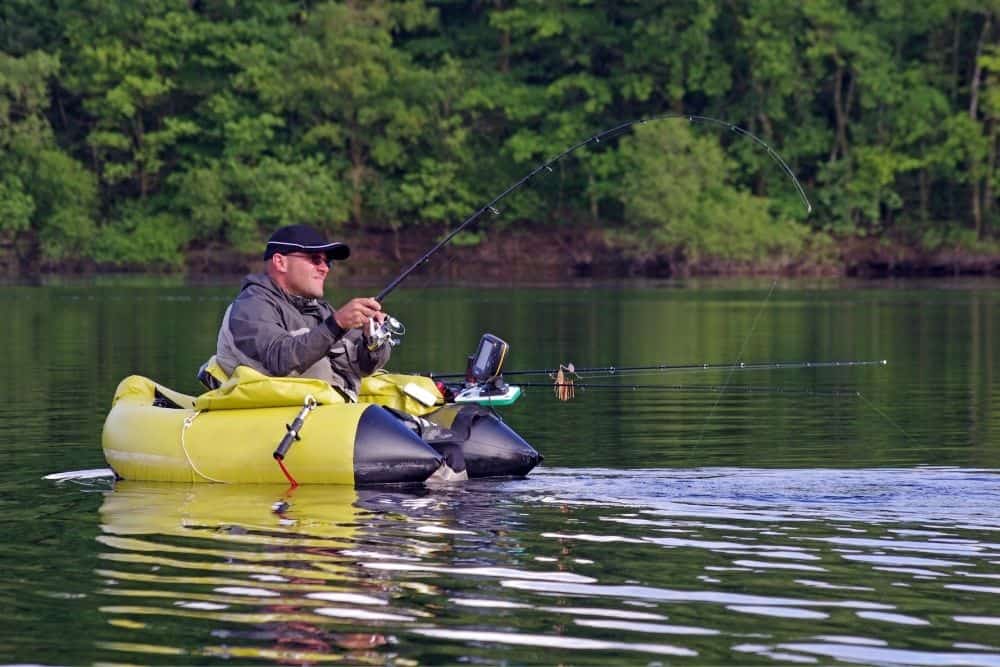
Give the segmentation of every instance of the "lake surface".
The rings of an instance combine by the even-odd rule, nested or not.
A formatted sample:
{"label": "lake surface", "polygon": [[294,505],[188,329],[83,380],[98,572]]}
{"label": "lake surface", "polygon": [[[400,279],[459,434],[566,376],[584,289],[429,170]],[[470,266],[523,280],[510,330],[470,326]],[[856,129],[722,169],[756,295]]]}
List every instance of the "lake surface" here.
{"label": "lake surface", "polygon": [[[81,284],[0,287],[0,458],[0,514],[4,535],[0,549],[0,663],[244,664],[813,664],[1000,665],[1000,283],[903,283],[690,282],[558,287],[402,288],[385,305],[408,326],[391,368],[403,371],[462,371],[482,332],[492,332],[512,344],[507,369],[737,362],[887,360],[886,366],[759,371],[697,371],[587,378],[587,383],[626,385],[624,390],[580,386],[573,401],[557,402],[550,388],[534,385],[503,417],[547,458],[526,480],[479,480],[446,488],[386,489],[155,484],[94,478],[58,483],[41,479],[49,473],[105,467],[99,444],[102,424],[117,382],[134,372],[194,394],[196,369],[213,351],[218,322],[237,284],[205,286],[108,280]],[[330,301],[345,300],[349,290],[336,289]]]}

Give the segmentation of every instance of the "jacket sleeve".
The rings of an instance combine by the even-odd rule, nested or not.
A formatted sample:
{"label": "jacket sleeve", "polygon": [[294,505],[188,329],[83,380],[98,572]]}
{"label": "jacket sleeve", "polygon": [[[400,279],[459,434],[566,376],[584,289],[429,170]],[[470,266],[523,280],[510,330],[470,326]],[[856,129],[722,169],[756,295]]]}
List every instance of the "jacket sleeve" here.
{"label": "jacket sleeve", "polygon": [[391,354],[391,346],[385,343],[374,351],[370,351],[367,346],[367,342],[362,334],[359,346],[358,357],[358,368],[362,376],[367,376],[382,368],[387,364]]}
{"label": "jacket sleeve", "polygon": [[234,344],[243,354],[259,362],[268,373],[274,376],[286,376],[294,372],[301,373],[325,356],[330,348],[345,333],[331,317],[321,324],[298,335],[288,331],[282,317],[280,307],[264,295],[251,293],[248,289],[235,301],[230,312],[229,325]]}
{"label": "jacket sleeve", "polygon": [[370,375],[384,366],[388,362],[391,352],[391,346],[386,344],[374,351],[369,351],[361,329],[352,329],[344,334],[337,343],[330,350],[330,362],[335,372],[342,377],[361,378]]}

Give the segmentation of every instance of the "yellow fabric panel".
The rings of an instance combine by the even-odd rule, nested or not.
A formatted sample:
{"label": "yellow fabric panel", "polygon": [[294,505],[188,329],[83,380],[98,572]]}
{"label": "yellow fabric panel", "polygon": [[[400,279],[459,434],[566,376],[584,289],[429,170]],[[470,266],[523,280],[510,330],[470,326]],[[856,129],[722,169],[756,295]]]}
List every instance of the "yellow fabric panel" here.
{"label": "yellow fabric panel", "polygon": [[[157,384],[142,376],[131,376],[120,383],[104,427],[102,442],[106,461],[122,478],[134,480],[185,482],[288,483],[271,455],[286,431],[285,425],[291,422],[302,406],[289,397],[289,406],[202,411],[154,407],[152,403]],[[348,404],[338,403],[320,405],[310,412],[300,432],[300,438],[288,452],[284,462],[300,484],[354,484],[354,441],[358,423],[368,405]],[[303,388],[311,388],[310,384],[293,381],[304,398]],[[274,379],[256,374],[268,381],[285,384],[285,378]],[[314,380],[328,389],[340,401],[339,396],[322,381]]]}
{"label": "yellow fabric panel", "polygon": [[[191,415],[194,411],[159,408],[152,407],[152,391],[148,401],[143,402],[134,401],[127,397],[118,400],[106,419],[102,436],[102,442],[105,459],[118,475],[126,478],[181,482],[199,481],[180,445],[180,436],[185,418]],[[150,388],[155,386],[150,380]]]}
{"label": "yellow fabric panel", "polygon": [[238,366],[231,377],[219,388],[205,393],[197,397],[194,404],[195,410],[227,410],[295,406],[302,407],[307,396],[311,396],[321,405],[344,403],[344,399],[323,380],[298,377],[269,377],[246,366]]}
{"label": "yellow fabric panel", "polygon": [[[432,378],[415,375],[396,374],[385,372],[379,372],[362,379],[358,401],[364,403],[372,403],[403,411],[413,415],[421,416],[431,413],[444,404],[444,398]],[[435,404],[429,407],[406,393],[405,387],[412,384],[435,398]]]}
{"label": "yellow fabric panel", "polygon": [[127,377],[119,383],[112,401],[113,406],[123,399],[140,403],[152,403],[157,392],[179,406],[193,409],[195,404],[195,397],[181,393],[159,384],[145,377],[137,375]]}
{"label": "yellow fabric panel", "polygon": [[122,380],[116,389],[112,402],[113,407],[121,400],[127,400],[133,402],[147,402],[152,403],[157,386],[155,382],[145,377],[137,375],[131,375]]}
{"label": "yellow fabric panel", "polygon": [[446,428],[452,428],[455,420],[463,406],[452,403],[445,406],[435,412],[429,419],[435,423]]}
{"label": "yellow fabric panel", "polygon": [[212,355],[206,363],[205,361],[204,370],[218,381],[220,384],[226,382],[228,377],[223,369],[218,363],[216,355]]}
{"label": "yellow fabric panel", "polygon": [[[201,413],[187,430],[185,441],[187,452],[200,475],[211,481],[250,483],[278,483],[286,481],[272,455],[274,450],[286,432],[285,425],[291,423],[302,406],[298,406],[239,410],[209,411]],[[283,462],[299,483],[328,483],[354,485],[354,441],[358,423],[366,405],[340,403],[319,406],[309,413],[299,433],[300,439],[293,444]]]}

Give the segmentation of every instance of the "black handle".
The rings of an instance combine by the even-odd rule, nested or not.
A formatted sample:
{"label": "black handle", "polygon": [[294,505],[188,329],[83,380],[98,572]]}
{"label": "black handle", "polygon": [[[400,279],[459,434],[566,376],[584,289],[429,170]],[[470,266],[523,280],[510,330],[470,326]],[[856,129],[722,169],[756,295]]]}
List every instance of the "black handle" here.
{"label": "black handle", "polygon": [[296,432],[289,425],[288,431],[282,439],[273,453],[273,458],[280,461],[284,459],[292,444],[299,438]]}
{"label": "black handle", "polygon": [[288,451],[294,442],[300,439],[298,434],[302,427],[306,417],[316,403],[314,402],[302,408],[291,424],[286,425],[287,432],[278,445],[273,454],[273,458],[279,461],[284,459]]}

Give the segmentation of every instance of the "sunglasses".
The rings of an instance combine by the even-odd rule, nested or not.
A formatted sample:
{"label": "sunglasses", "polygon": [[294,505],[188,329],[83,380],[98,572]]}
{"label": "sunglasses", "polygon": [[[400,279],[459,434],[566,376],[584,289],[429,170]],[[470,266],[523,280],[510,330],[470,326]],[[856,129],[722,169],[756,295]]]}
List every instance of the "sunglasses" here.
{"label": "sunglasses", "polygon": [[325,254],[317,253],[312,254],[300,253],[281,253],[288,257],[298,257],[306,260],[315,266],[325,265],[329,268],[332,268],[333,260],[328,260]]}

